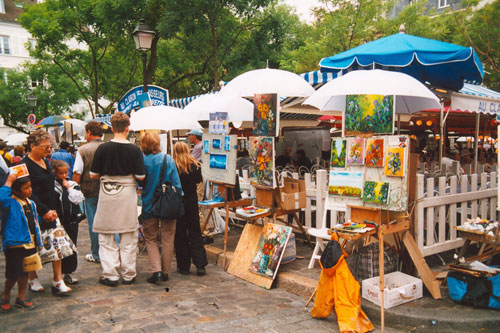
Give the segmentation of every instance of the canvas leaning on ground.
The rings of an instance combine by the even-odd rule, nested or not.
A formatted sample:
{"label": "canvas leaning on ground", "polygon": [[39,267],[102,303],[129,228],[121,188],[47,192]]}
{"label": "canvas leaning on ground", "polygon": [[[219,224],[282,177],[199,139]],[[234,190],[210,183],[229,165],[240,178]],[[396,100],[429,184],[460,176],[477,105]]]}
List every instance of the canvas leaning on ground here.
{"label": "canvas leaning on ground", "polygon": [[255,255],[250,265],[249,270],[254,273],[262,275],[274,279],[277,273],[279,266],[292,231],[291,227],[272,224],[269,223],[264,226],[262,235],[258,244]]}

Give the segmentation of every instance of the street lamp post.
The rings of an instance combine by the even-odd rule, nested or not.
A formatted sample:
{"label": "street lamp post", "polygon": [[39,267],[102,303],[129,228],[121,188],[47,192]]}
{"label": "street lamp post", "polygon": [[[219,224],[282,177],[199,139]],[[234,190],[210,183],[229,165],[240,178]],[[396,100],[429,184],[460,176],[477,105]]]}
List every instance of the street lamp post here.
{"label": "street lamp post", "polygon": [[155,33],[150,26],[146,23],[144,19],[141,19],[139,23],[135,28],[132,34],[133,36],[136,47],[141,53],[141,57],[143,64],[143,86],[144,84],[143,92],[145,93],[148,91],[146,73],[147,53],[151,48],[153,38]]}
{"label": "street lamp post", "polygon": [[29,93],[31,94],[27,96],[27,102],[29,107],[33,109],[36,107],[37,103],[37,98],[33,93]]}

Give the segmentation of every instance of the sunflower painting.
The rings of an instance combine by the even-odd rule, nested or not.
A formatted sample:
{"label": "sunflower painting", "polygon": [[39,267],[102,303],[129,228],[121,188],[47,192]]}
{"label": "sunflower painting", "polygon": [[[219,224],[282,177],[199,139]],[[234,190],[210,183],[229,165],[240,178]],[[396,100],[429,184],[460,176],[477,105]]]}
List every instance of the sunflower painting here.
{"label": "sunflower painting", "polygon": [[371,181],[365,181],[363,191],[363,201],[373,203],[386,205],[388,203],[389,193],[389,183],[385,182]]}
{"label": "sunflower painting", "polygon": [[277,273],[279,266],[292,231],[291,227],[268,223],[264,226],[262,235],[258,244],[255,255],[249,267],[250,272],[262,275],[274,279]]}
{"label": "sunflower painting", "polygon": [[253,185],[262,185],[275,187],[274,176],[274,138],[270,137],[250,137],[249,148],[249,152],[251,161],[250,174],[250,180]]}
{"label": "sunflower painting", "polygon": [[361,134],[393,134],[394,124],[394,95],[346,95],[346,110],[344,114],[344,136],[353,136]]}
{"label": "sunflower painting", "polygon": [[372,138],[366,140],[366,148],[365,161],[366,161],[365,165],[368,167],[384,167],[383,161],[384,155],[384,139],[380,138]]}
{"label": "sunflower painting", "polygon": [[263,136],[278,136],[279,128],[278,123],[279,119],[277,98],[277,94],[254,94],[254,109],[253,134]]}
{"label": "sunflower painting", "polygon": [[386,148],[384,167],[384,173],[386,176],[390,176],[403,177],[405,168],[405,149],[397,147]]}
{"label": "sunflower painting", "polygon": [[365,140],[362,138],[349,138],[347,142],[348,149],[347,150],[347,164],[350,165],[363,165],[365,161],[364,159],[365,149]]}
{"label": "sunflower painting", "polygon": [[331,167],[334,168],[345,168],[346,164],[346,152],[347,140],[345,139],[333,139],[331,145]]}

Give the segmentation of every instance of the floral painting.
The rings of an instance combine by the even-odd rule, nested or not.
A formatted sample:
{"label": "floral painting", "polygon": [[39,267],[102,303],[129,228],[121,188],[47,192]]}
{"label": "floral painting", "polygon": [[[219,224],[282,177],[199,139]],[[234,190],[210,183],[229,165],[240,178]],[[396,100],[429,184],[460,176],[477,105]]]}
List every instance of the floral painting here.
{"label": "floral painting", "polygon": [[249,270],[254,273],[259,274],[274,279],[276,275],[287,244],[292,231],[291,227],[268,223],[264,226],[262,235],[258,244],[255,255],[250,265]]}
{"label": "floral painting", "polygon": [[363,165],[364,163],[365,145],[365,140],[362,138],[349,138],[347,142],[348,147],[347,152],[347,164],[350,165]]}
{"label": "floral painting", "polygon": [[389,183],[385,182],[371,181],[365,181],[363,191],[363,201],[373,203],[386,205],[388,203],[389,193]]}
{"label": "floral painting", "polygon": [[392,134],[394,127],[394,96],[390,95],[386,96],[382,95],[346,95],[346,108],[344,116],[344,136],[353,136],[361,134]]}
{"label": "floral painting", "polygon": [[250,174],[250,182],[255,185],[274,186],[274,138],[270,137],[250,137],[249,148],[249,152],[251,161]]}
{"label": "floral painting", "polygon": [[402,177],[404,176],[405,164],[404,166],[405,160],[405,149],[397,147],[386,148],[385,160],[384,165],[384,174],[388,176],[393,176]]}
{"label": "floral painting", "polygon": [[363,172],[337,171],[330,171],[329,184],[329,195],[343,196],[347,197],[360,198],[362,197],[363,185]]}
{"label": "floral painting", "polygon": [[279,127],[277,122],[279,118],[278,115],[278,111],[277,94],[254,94],[254,109],[253,134],[259,136],[278,136],[278,131]]}
{"label": "floral painting", "polygon": [[366,144],[365,165],[368,167],[384,167],[383,161],[384,155],[384,139],[378,138],[366,139]]}
{"label": "floral painting", "polygon": [[344,168],[346,165],[346,152],[347,140],[345,139],[334,139],[332,140],[331,149],[331,167],[334,168]]}

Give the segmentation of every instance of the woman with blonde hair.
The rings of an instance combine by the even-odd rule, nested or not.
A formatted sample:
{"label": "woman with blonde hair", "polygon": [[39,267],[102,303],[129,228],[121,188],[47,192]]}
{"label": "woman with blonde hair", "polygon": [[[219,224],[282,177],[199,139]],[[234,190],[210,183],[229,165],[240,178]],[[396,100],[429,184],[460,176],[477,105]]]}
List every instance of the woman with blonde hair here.
{"label": "woman with blonde hair", "polygon": [[178,170],[182,187],[184,193],[183,200],[185,211],[185,215],[177,220],[175,236],[175,247],[178,271],[180,274],[189,274],[192,260],[197,269],[197,275],[202,276],[206,274],[205,267],[208,263],[200,228],[198,210],[197,187],[197,183],[202,182],[200,163],[190,154],[186,143],[182,142],[177,142],[174,146],[173,157]]}
{"label": "woman with blonde hair", "polygon": [[[175,163],[170,155],[161,153],[160,144],[160,138],[158,134],[154,132],[147,132],[141,139],[141,149],[144,154],[144,163],[146,171],[146,175],[142,192],[142,213],[141,218],[147,250],[153,273],[151,277],[146,280],[150,283],[157,283],[168,280],[173,254],[176,223],[174,219],[169,220],[156,218],[150,214],[153,199],[153,195],[158,185],[167,182],[172,184],[177,189],[178,193],[182,193],[181,184]],[[158,247],[157,240],[158,231],[161,235],[161,256]]]}

